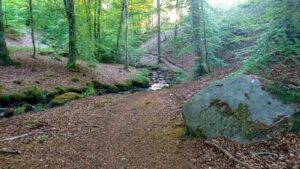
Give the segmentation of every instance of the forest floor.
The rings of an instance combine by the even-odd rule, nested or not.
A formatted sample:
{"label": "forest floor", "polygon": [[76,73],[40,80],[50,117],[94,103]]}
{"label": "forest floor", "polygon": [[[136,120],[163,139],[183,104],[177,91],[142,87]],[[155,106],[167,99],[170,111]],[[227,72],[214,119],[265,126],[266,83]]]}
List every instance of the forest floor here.
{"label": "forest floor", "polygon": [[86,63],[78,60],[79,71],[69,71],[65,66],[67,62],[66,58],[59,58],[59,60],[54,59],[49,56],[37,55],[37,58],[35,59],[30,58],[31,52],[22,51],[18,51],[11,54],[12,58],[22,64],[18,67],[0,67],[0,84],[4,91],[23,91],[25,87],[32,85],[44,90],[52,90],[57,87],[80,88],[86,87],[86,84],[94,80],[107,84],[123,83],[127,80],[137,72],[137,70],[131,67],[128,72],[123,69],[123,65],[115,64],[99,64],[93,68],[89,68]]}
{"label": "forest floor", "polygon": [[[244,168],[241,164],[231,159],[217,148],[208,144],[202,139],[184,139],[185,130],[182,117],[182,108],[185,102],[200,90],[216,80],[225,78],[232,72],[239,68],[239,63],[233,63],[229,66],[215,71],[192,82],[183,83],[170,88],[157,91],[147,91],[130,94],[111,94],[100,96],[95,96],[72,101],[64,105],[36,113],[28,113],[5,119],[0,119],[0,152],[2,148],[12,149],[21,153],[8,155],[0,154],[0,169],[17,168],[73,168],[136,169],[156,168],[167,169],[175,169],[224,168]],[[242,145],[226,139],[215,139],[209,141],[228,151],[236,158],[247,163],[255,168],[300,168],[300,138],[292,134],[279,138],[274,138],[264,142]],[[60,61],[50,71],[44,70],[36,60],[32,59],[19,60],[23,63],[18,73],[13,73],[18,69],[0,68],[1,79],[4,74],[6,81],[0,81],[5,87],[21,90],[13,81],[17,79],[23,80],[22,84],[32,83],[36,80],[40,81],[41,88],[49,82],[56,84],[60,81],[63,85],[86,85],[80,82],[73,84],[71,78],[78,78],[83,82],[89,78],[87,70],[85,77],[82,73],[66,72]],[[50,72],[54,73],[44,84],[42,78]],[[107,83],[112,83],[116,79],[122,78],[117,76],[115,78],[107,77]],[[16,136],[22,137],[9,141],[1,140],[2,139]],[[112,72],[119,72],[122,67],[115,65]],[[296,71],[290,73],[291,80],[298,69],[294,67],[290,71]],[[105,81],[105,76],[99,75],[100,80]],[[123,79],[130,75],[123,74]],[[32,71],[33,67],[29,66],[34,66],[37,71]],[[50,65],[57,61],[50,61]]]}

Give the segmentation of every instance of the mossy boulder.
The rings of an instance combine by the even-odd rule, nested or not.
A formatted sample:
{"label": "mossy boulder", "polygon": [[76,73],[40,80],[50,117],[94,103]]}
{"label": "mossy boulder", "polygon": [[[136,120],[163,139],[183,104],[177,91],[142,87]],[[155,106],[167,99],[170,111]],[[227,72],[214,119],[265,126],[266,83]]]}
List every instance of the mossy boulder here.
{"label": "mossy boulder", "polygon": [[81,98],[80,97],[80,95],[78,93],[70,92],[68,93],[67,93],[57,96],[53,99],[52,99],[50,103],[52,106],[61,105],[67,102]]}
{"label": "mossy boulder", "polygon": [[292,116],[295,112],[293,105],[284,103],[276,97],[264,90],[265,88],[263,81],[258,78],[253,76],[242,75],[237,77],[229,78],[216,82],[201,91],[188,101],[184,107],[184,113],[183,113],[188,135],[192,137],[205,137],[209,138],[220,137],[224,137],[232,139],[241,143],[247,143],[265,139],[266,135],[274,135],[285,133],[290,128],[289,124]]}

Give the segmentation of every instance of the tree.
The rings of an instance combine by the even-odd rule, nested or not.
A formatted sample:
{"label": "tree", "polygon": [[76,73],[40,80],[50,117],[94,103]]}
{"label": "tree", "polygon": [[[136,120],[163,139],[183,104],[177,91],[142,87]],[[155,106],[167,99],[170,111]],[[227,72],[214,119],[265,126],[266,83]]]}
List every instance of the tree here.
{"label": "tree", "polygon": [[158,49],[158,59],[160,64],[161,62],[161,7],[160,0],[157,0],[157,39],[158,43],[157,41],[158,46],[157,51]]}
{"label": "tree", "polygon": [[119,24],[117,36],[116,45],[116,49],[115,53],[116,51],[115,61],[119,60],[118,59],[117,57],[119,54],[120,39],[122,28],[123,21],[124,19],[123,20],[124,16],[124,12],[125,0],[123,0],[121,10]]}
{"label": "tree", "polygon": [[178,18],[179,14],[179,0],[176,0],[176,18],[174,32],[174,37],[176,40],[178,33],[178,20],[179,16]]}
{"label": "tree", "polygon": [[5,40],[4,26],[3,21],[3,15],[2,4],[2,0],[0,0],[0,65],[2,65],[0,66],[7,65],[5,66],[13,64],[13,62],[9,56],[9,54]]}
{"label": "tree", "polygon": [[201,46],[200,25],[200,13],[201,15],[200,6],[200,1],[204,1],[202,0],[190,0],[190,9],[192,16],[192,37],[195,49],[195,51],[197,58],[197,63],[196,75],[199,76],[203,75],[208,73],[208,69],[207,64],[205,59],[202,55],[201,48],[200,44]]}
{"label": "tree", "polygon": [[64,0],[65,5],[66,9],[66,11],[69,27],[69,51],[68,62],[67,67],[70,69],[75,69],[76,67],[76,57],[77,53],[76,44],[76,24],[75,19],[74,4],[73,0]]}
{"label": "tree", "polygon": [[125,0],[124,6],[125,10],[125,64],[124,62],[125,66],[124,68],[127,70],[128,70],[128,63],[129,65],[128,60],[128,0]]}
{"label": "tree", "polygon": [[32,58],[35,58],[36,52],[36,47],[35,43],[34,30],[33,21],[32,6],[32,0],[28,0],[29,17],[29,21],[31,30],[31,36],[33,48],[33,51]]}
{"label": "tree", "polygon": [[[205,0],[201,0],[201,12],[202,16],[203,30],[203,40],[204,40],[203,44],[204,42],[203,46],[204,46],[203,51],[204,55],[203,53],[206,63],[208,59],[208,51],[207,38],[206,25],[206,21],[204,9],[204,3],[203,1]],[[209,71],[209,67],[207,67],[208,72]]]}

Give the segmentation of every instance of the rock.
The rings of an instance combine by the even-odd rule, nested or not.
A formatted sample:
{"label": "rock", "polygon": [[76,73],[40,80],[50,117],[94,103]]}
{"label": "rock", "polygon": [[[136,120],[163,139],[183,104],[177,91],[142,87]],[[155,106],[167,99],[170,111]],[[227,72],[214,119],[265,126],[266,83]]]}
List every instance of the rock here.
{"label": "rock", "polygon": [[23,106],[25,107],[25,112],[31,111],[32,109],[32,105],[28,104],[24,104]]}
{"label": "rock", "polygon": [[0,118],[5,117],[7,118],[12,116],[14,112],[12,108],[0,108]]}
{"label": "rock", "polygon": [[79,99],[80,97],[80,95],[78,93],[70,92],[68,93],[67,93],[57,96],[53,99],[52,99],[50,103],[52,106],[61,105],[67,102],[72,100]]}
{"label": "rock", "polygon": [[139,60],[139,65],[144,66],[153,66],[158,64],[158,58],[156,56],[148,54],[149,55],[147,55],[143,57]]}
{"label": "rock", "polygon": [[169,84],[161,83],[156,83],[152,85],[151,86],[149,89],[150,91],[154,91],[159,90],[164,88],[168,88],[169,86]]}
{"label": "rock", "polygon": [[[183,115],[189,136],[196,137],[205,137],[209,138],[220,137],[226,137],[242,143],[247,143],[265,139],[267,135],[272,135],[279,132],[283,132],[287,131],[288,120],[295,111],[292,105],[284,104],[279,100],[266,91],[264,89],[264,84],[258,78],[253,76],[242,75],[237,77],[225,79],[217,82],[202,90],[187,102],[184,107],[184,113]],[[280,126],[278,124],[280,120]],[[276,132],[274,131],[276,127]]]}

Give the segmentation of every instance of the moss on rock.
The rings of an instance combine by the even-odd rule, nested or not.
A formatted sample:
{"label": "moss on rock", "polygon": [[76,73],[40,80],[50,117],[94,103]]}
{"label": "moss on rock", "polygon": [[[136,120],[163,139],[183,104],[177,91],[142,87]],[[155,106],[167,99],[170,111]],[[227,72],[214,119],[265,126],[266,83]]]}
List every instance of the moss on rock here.
{"label": "moss on rock", "polygon": [[297,134],[300,135],[300,113],[298,113],[293,116],[292,127],[292,131]]}
{"label": "moss on rock", "polygon": [[80,97],[80,95],[78,93],[70,92],[68,93],[67,93],[57,96],[53,99],[52,99],[50,103],[52,106],[61,105],[67,102],[72,100],[79,99]]}
{"label": "moss on rock", "polygon": [[243,139],[251,140],[260,136],[261,132],[261,131],[256,123],[250,120],[249,115],[250,117],[249,109],[248,105],[244,104],[239,104],[238,108],[234,110],[233,117],[235,123],[239,129],[240,130],[240,134]]}

